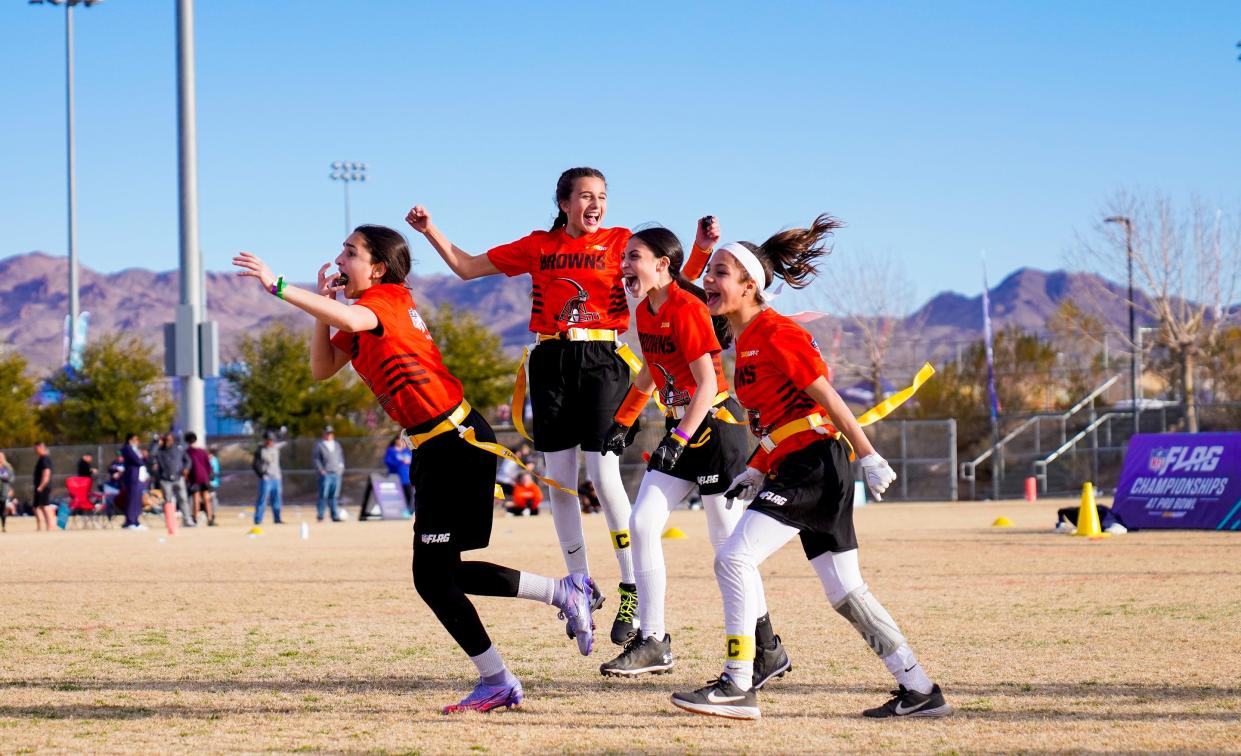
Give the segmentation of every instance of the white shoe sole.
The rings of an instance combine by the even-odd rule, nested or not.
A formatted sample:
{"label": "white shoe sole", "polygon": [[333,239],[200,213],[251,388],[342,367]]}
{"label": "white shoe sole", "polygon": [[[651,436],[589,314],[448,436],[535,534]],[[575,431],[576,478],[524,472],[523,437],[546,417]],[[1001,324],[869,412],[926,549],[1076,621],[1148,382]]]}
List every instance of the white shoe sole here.
{"label": "white shoe sole", "polygon": [[699,704],[683,701],[672,696],[671,702],[679,708],[697,714],[740,720],[758,720],[761,716],[761,712],[757,707],[735,706],[712,704]]}
{"label": "white shoe sole", "polygon": [[675,661],[666,665],[650,666],[638,669],[607,669],[601,668],[601,674],[604,676],[633,677],[644,674],[665,674],[670,672],[675,665]]}

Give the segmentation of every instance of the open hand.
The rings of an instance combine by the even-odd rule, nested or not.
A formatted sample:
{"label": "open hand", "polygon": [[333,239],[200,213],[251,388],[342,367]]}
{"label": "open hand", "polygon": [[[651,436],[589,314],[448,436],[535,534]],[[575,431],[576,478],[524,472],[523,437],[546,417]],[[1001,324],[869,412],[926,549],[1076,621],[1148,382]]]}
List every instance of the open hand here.
{"label": "open hand", "polygon": [[269,292],[271,287],[276,281],[276,276],[262,259],[251,253],[242,251],[238,253],[232,260],[233,264],[242,270],[237,271],[237,275],[243,277],[247,276],[257,278],[264,290]]}

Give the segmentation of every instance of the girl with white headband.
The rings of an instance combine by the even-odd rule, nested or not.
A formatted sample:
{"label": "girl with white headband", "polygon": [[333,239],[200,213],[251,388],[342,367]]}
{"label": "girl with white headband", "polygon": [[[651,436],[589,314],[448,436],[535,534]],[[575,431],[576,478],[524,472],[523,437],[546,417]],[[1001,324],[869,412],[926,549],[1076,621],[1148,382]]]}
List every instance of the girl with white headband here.
{"label": "girl with white headband", "polygon": [[[671,641],[665,626],[666,575],[661,540],[671,506],[681,501],[697,486],[706,512],[709,540],[717,552],[740,519],[743,506],[732,507],[724,495],[734,477],[745,468],[749,446],[737,401],[730,396],[720,361],[720,349],[733,341],[726,320],[709,315],[702,291],[680,276],[684,252],[676,235],[664,227],[651,227],[636,232],[627,243],[621,269],[629,295],[642,298],[635,308],[636,327],[645,364],[621,405],[604,446],[606,452],[622,453],[631,427],[655,390],[666,417],[666,436],[652,454],[636,498],[629,524],[639,596],[639,631],[620,655],[599,667],[602,675],[628,677],[668,671],[674,666]],[[783,675],[791,665],[767,614],[760,585],[758,615],[754,632],[757,642],[753,686],[760,689],[771,677]],[[707,217],[704,230],[710,245],[719,238],[718,223]]]}
{"label": "girl with white headband", "polygon": [[877,454],[851,412],[827,380],[827,368],[811,335],[796,323],[766,306],[763,293],[776,277],[795,289],[805,287],[818,273],[814,261],[830,251],[827,243],[840,221],[824,213],[809,227],[780,232],[759,246],[740,241],[721,246],[710,259],[703,281],[710,314],[726,316],[737,342],[734,387],[760,445],[725,495],[754,500],[716,556],[715,570],[724,601],[726,642],[723,674],[700,689],[671,696],[675,706],[697,713],[754,720],[761,715],[754,689],[755,625],[762,599],[758,565],[797,535],[834,609],[853,625],[897,680],[898,688],[886,704],[863,712],[866,717],[943,716],[951,712],[940,689],[927,676],[893,619],[869,590],[860,573],[853,521],[853,485],[849,459],[851,449],[858,455],[866,483],[877,500],[897,476],[885,460]]}

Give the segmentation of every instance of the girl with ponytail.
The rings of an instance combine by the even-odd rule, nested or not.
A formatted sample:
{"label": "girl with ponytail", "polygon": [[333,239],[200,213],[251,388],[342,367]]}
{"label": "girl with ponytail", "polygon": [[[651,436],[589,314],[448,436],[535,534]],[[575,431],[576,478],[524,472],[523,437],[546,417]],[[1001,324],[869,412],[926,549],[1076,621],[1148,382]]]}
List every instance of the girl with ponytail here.
{"label": "girl with ponytail", "polygon": [[[685,498],[697,484],[706,511],[710,543],[717,552],[732,532],[744,508],[724,499],[731,481],[744,469],[749,446],[736,400],[730,397],[720,362],[720,350],[733,341],[725,318],[709,316],[703,292],[682,278],[683,249],[675,234],[665,228],[655,227],[637,231],[628,242],[621,268],[629,295],[642,300],[636,305],[636,325],[645,363],[617,413],[604,450],[621,454],[631,427],[654,390],[666,416],[667,435],[652,454],[629,520],[639,596],[639,632],[618,657],[600,666],[602,675],[628,677],[669,671],[674,665],[670,636],[665,633],[664,609],[667,578],[660,539],[671,507]],[[760,688],[767,680],[790,669],[790,663],[763,605],[759,587],[760,606],[754,633],[758,643],[753,687]],[[703,230],[710,244],[719,238],[718,224],[710,218]]]}
{"label": "girl with ponytail", "polygon": [[737,241],[720,246],[710,258],[702,283],[711,315],[726,317],[736,338],[735,390],[759,444],[743,472],[733,480],[725,496],[753,500],[716,556],[715,571],[724,602],[726,639],[724,673],[700,689],[671,696],[675,706],[697,713],[744,719],[757,719],[755,624],[763,604],[758,565],[797,535],[834,609],[853,625],[898,681],[892,700],[862,713],[868,717],[943,716],[951,712],[938,685],[929,679],[894,620],[869,590],[860,573],[853,519],[853,481],[849,448],[858,456],[864,480],[877,501],[897,475],[873,447],[847,406],[827,380],[827,368],[811,335],[795,322],[771,309],[764,293],[777,277],[790,287],[802,289],[816,277],[818,260],[830,252],[829,241],[841,222],[824,213],[808,227],[779,232],[760,245]]}
{"label": "girl with ponytail", "polygon": [[[535,335],[535,344],[528,352],[528,371],[519,374],[518,387],[525,387],[527,373],[534,424],[529,438],[544,455],[548,476],[570,487],[578,482],[578,450],[585,452],[587,473],[599,496],[620,570],[619,605],[610,636],[614,644],[623,645],[636,631],[633,621],[639,601],[632,566],[628,525],[631,507],[621,479],[618,457],[602,454],[604,440],[616,408],[629,388],[631,371],[637,371],[636,359],[618,337],[629,327],[629,310],[620,270],[622,253],[632,233],[627,229],[602,227],[607,208],[607,185],[603,174],[595,168],[581,167],[567,170],[558,179],[554,201],[558,213],[549,231],[538,231],[475,256],[458,248],[433,224],[429,210],[419,204],[411,209],[405,220],[434,247],[452,271],[464,280],[501,273],[510,277],[530,274],[532,294],[530,329]],[[549,505],[568,571],[588,580],[589,569],[578,498],[552,487]],[[519,431],[526,436],[522,420],[524,397],[514,395],[513,416]],[[577,637],[580,651],[588,654],[593,642],[568,626],[569,637]],[[604,599],[595,589],[592,605],[599,607]]]}

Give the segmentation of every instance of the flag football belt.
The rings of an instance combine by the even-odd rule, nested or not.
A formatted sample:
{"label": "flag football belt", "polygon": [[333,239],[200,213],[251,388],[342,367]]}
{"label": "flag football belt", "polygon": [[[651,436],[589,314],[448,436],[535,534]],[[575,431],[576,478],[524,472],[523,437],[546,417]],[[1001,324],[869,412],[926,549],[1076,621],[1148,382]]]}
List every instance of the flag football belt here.
{"label": "flag football belt", "polygon": [[[759,444],[769,454],[775,450],[781,442],[799,433],[812,430],[819,434],[830,435],[834,438],[841,438],[840,432],[819,414],[815,413],[783,425],[761,439]],[[914,395],[917,390],[936,372],[930,363],[925,363],[915,376],[910,386],[890,396],[858,417],[857,420],[860,427],[866,427],[884,418]]]}
{"label": "flag football belt", "polygon": [[476,439],[473,427],[460,425],[473,409],[464,399],[445,419],[424,433],[410,434],[406,430],[405,435],[414,450],[434,438],[455,429],[461,438],[474,447],[511,461],[540,481],[574,496],[578,495],[577,490],[566,487],[554,479],[538,475],[508,448],[498,443],[480,441]]}
{"label": "flag football belt", "polygon": [[790,422],[786,423],[760,439],[759,444],[768,454],[772,453],[782,442],[802,432],[812,431],[821,435],[829,435],[835,438],[840,438],[840,433],[817,412]]}
{"label": "flag football belt", "polygon": [[[729,396],[728,391],[723,391],[715,396],[709,416],[729,424],[744,424],[737,420],[727,408],[723,406]],[[662,407],[663,412],[666,417],[674,419],[683,419],[689,405],[679,405],[677,406],[666,406]]]}
{"label": "flag football belt", "polygon": [[[617,353],[635,375],[642,370],[642,362],[634,353],[630,347],[619,339],[616,331],[608,329],[574,328],[552,334],[537,334],[534,346],[547,341],[600,342],[612,342],[616,344]],[[511,405],[513,423],[520,436],[532,442],[532,438],[524,426],[524,410],[528,379],[528,363],[531,347],[525,347],[516,374]]]}

